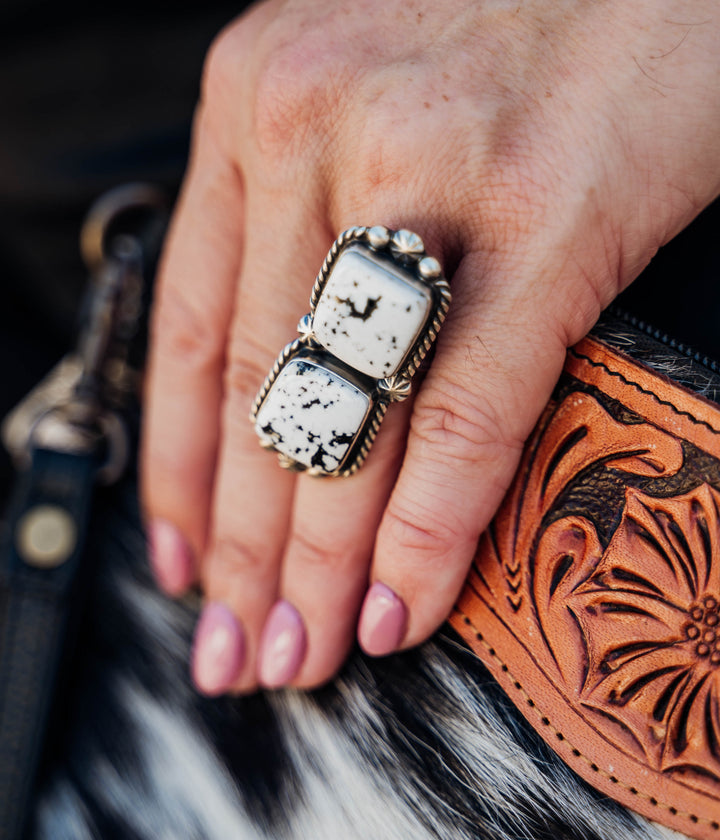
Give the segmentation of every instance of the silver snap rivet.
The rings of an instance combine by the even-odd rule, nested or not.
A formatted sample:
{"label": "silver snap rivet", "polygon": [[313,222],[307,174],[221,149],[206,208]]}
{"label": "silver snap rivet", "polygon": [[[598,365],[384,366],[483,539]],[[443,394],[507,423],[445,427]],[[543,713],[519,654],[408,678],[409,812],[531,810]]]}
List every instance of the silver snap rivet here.
{"label": "silver snap rivet", "polygon": [[40,568],[53,568],[59,566],[71,556],[75,548],[77,537],[77,530],[74,522],[67,510],[56,505],[45,504],[36,506],[25,513],[18,523],[15,535],[16,548],[23,561],[29,565]]}

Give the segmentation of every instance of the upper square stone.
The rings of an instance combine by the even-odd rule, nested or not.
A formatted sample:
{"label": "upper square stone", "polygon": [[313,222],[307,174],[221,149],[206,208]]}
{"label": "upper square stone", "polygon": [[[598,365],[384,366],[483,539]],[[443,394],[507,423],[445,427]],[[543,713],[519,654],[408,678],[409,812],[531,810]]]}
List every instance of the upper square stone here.
{"label": "upper square stone", "polygon": [[355,369],[376,379],[389,377],[398,371],[425,324],[432,304],[431,290],[408,272],[388,261],[380,261],[364,246],[356,244],[343,251],[335,261],[314,312],[313,329],[316,339],[331,353]]}

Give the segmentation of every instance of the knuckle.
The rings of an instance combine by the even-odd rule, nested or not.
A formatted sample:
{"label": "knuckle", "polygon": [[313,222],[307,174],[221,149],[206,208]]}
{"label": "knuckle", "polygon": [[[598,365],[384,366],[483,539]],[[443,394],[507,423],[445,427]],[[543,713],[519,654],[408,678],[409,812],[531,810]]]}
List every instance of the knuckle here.
{"label": "knuckle", "polygon": [[353,564],[355,554],[351,547],[338,543],[330,543],[324,540],[317,534],[309,535],[302,529],[295,527],[291,532],[289,544],[289,550],[300,564],[306,568],[314,568],[322,570],[343,571]]}
{"label": "knuckle", "polygon": [[143,473],[142,478],[142,493],[147,510],[172,508],[172,512],[183,513],[177,517],[185,521],[188,512],[192,518],[201,513],[200,505],[192,511],[192,505],[188,503],[188,496],[178,490],[192,481],[193,493],[192,498],[196,498],[196,493],[210,490],[205,479],[207,451],[203,448],[194,449],[187,447],[183,450],[181,458],[176,447],[167,445],[163,433],[163,429],[157,429],[150,420],[147,424],[149,430],[145,438],[142,454]]}
{"label": "knuckle", "polygon": [[[405,224],[411,224],[406,215],[415,213],[418,202],[425,206],[425,212],[441,217],[445,212],[445,197],[450,191],[449,183],[455,177],[456,161],[446,162],[442,149],[444,141],[436,125],[427,125],[419,119],[421,130],[416,133],[409,133],[405,124],[398,119],[397,103],[376,89],[378,81],[372,74],[355,79],[353,91],[356,107],[347,111],[346,119],[339,124],[343,139],[331,163],[331,203],[336,212],[344,211],[344,215],[366,216],[370,201],[376,215],[379,207],[391,218],[399,214]],[[428,179],[427,174],[431,169],[435,177]]]}
{"label": "knuckle", "polygon": [[163,287],[160,301],[156,309],[153,322],[154,344],[159,355],[168,357],[177,364],[194,371],[209,371],[215,369],[221,362],[223,352],[222,339],[224,324],[216,318],[211,309],[196,301],[178,284],[165,283]]}
{"label": "knuckle", "polygon": [[[416,185],[423,179],[422,168],[418,167],[415,158],[408,153],[407,143],[399,136],[396,129],[389,129],[386,133],[376,127],[383,121],[382,106],[378,105],[374,108],[372,120],[354,127],[355,142],[352,148],[352,160],[342,156],[338,161],[338,166],[342,166],[346,174],[345,178],[337,178],[335,205],[346,208],[356,213],[366,213],[368,197],[381,206],[391,206],[402,196],[420,193],[422,188]],[[436,197],[433,190],[431,198],[424,187],[426,196],[432,202]]]}
{"label": "knuckle", "polygon": [[345,86],[342,81],[345,75],[342,60],[330,64],[328,56],[335,53],[316,42],[318,35],[306,34],[298,39],[297,34],[280,32],[272,48],[264,55],[254,82],[251,118],[255,141],[260,152],[275,159],[278,155],[308,144],[309,138],[324,136],[338,118],[340,104]]}
{"label": "knuckle", "polygon": [[224,374],[226,399],[233,404],[239,404],[248,409],[266,378],[270,370],[274,356],[265,346],[248,336],[243,340],[242,345],[231,350],[227,362]]}
{"label": "knuckle", "polygon": [[516,451],[522,448],[523,441],[513,430],[513,425],[505,413],[490,398],[480,401],[463,387],[447,384],[443,389],[433,390],[430,396],[425,396],[426,392],[422,391],[413,410],[410,427],[413,444],[421,448],[421,457],[433,460],[440,458],[444,460],[480,463],[507,455],[509,450]]}
{"label": "knuckle", "polygon": [[274,158],[305,138],[309,132],[314,115],[321,111],[321,92],[318,86],[310,86],[305,80],[288,78],[284,62],[277,59],[265,68],[256,87],[254,104],[252,116],[255,140],[260,153]]}
{"label": "knuckle", "polygon": [[250,409],[268,372],[258,361],[252,358],[236,358],[227,368],[225,374],[225,391],[226,403],[232,414],[236,409],[244,424],[247,413]]}
{"label": "knuckle", "polygon": [[430,506],[424,507],[416,503],[404,504],[402,500],[392,500],[386,511],[381,527],[380,539],[389,541],[411,555],[416,569],[418,564],[427,563],[433,568],[441,568],[452,552],[452,548],[464,531],[457,518],[451,515],[445,518],[438,515],[438,510]]}
{"label": "knuckle", "polygon": [[245,76],[245,66],[250,48],[248,28],[243,20],[225,26],[212,42],[205,57],[201,83],[201,97],[204,102],[228,103],[233,100],[240,81]]}
{"label": "knuckle", "polygon": [[541,225],[545,225],[549,208],[548,196],[551,190],[540,166],[529,160],[520,158],[507,160],[503,155],[499,161],[493,160],[493,166],[487,168],[491,174],[485,176],[482,185],[485,210],[482,214],[482,225],[488,246],[495,251],[509,253]]}
{"label": "knuckle", "polygon": [[230,534],[217,535],[214,541],[211,552],[215,560],[215,569],[223,578],[227,575],[255,577],[259,571],[265,567],[259,551],[237,536]]}

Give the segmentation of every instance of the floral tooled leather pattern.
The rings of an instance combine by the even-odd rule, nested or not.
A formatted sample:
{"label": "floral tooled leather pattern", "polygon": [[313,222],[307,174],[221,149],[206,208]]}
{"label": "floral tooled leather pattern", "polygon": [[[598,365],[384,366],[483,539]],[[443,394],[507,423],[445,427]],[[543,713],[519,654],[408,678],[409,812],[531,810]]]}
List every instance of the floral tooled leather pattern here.
{"label": "floral tooled leather pattern", "polygon": [[[578,698],[587,708],[597,710],[631,734],[650,765],[665,772],[695,770],[720,780],[720,632],[718,610],[720,603],[720,540],[717,491],[704,484],[689,493],[670,499],[657,499],[631,487],[627,491],[620,524],[598,561],[592,555],[589,566],[575,568],[571,585],[557,586],[549,598],[558,598],[575,623],[581,641],[584,669]],[[563,656],[568,640],[557,638],[557,625],[552,622],[543,629],[556,656]]]}
{"label": "floral tooled leather pattern", "polygon": [[720,731],[718,716],[720,651],[717,628],[720,591],[720,541],[718,531],[718,493],[705,484],[690,493],[669,500],[655,499],[634,490],[628,491],[622,519],[601,561],[588,580],[578,586],[567,606],[582,618],[590,668],[583,689],[583,701],[615,717],[633,732],[653,765],[665,771],[695,768],[720,780]]}
{"label": "floral tooled leather pattern", "polygon": [[592,783],[652,817],[698,837],[720,837],[720,589],[720,431],[715,431],[718,409],[656,376],[636,371],[630,361],[602,347],[599,356],[589,341],[574,357],[526,450],[514,483],[498,515],[483,539],[453,623],[501,680],[531,722]]}

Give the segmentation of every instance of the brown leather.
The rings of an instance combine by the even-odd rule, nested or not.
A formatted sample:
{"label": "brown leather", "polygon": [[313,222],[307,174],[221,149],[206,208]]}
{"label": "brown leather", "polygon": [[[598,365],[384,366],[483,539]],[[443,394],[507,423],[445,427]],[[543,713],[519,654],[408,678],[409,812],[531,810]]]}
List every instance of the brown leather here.
{"label": "brown leather", "polygon": [[564,376],[526,449],[517,476],[494,522],[481,541],[468,581],[450,622],[493,673],[525,717],[564,761],[596,788],[642,814],[696,838],[720,840],[720,408],[597,341],[588,338],[569,351]]}

